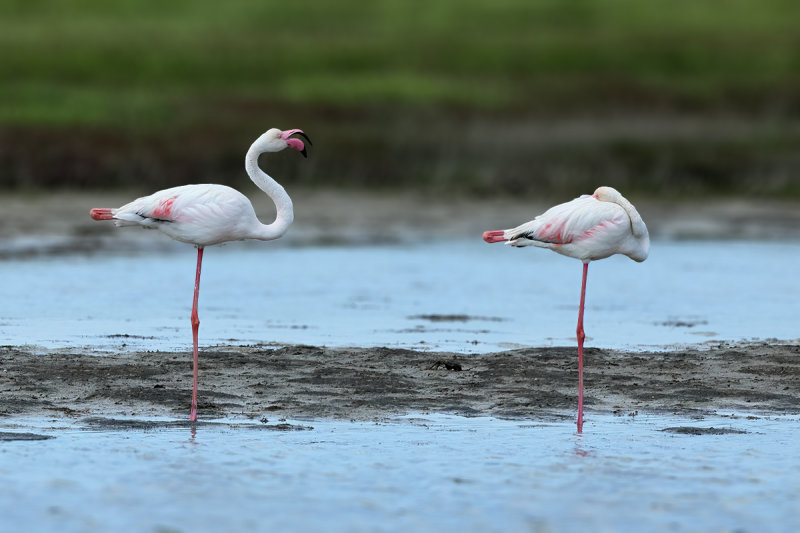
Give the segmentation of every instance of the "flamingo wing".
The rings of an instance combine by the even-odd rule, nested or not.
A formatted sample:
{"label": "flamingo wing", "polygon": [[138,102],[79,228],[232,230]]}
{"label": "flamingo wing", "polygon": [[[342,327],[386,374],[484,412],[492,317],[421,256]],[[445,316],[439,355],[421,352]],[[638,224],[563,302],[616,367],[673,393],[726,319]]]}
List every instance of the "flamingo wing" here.
{"label": "flamingo wing", "polygon": [[514,228],[505,231],[505,236],[511,245],[537,245],[532,242],[525,243],[520,241],[534,241],[541,244],[560,245],[570,244],[587,238],[604,228],[620,225],[627,220],[627,216],[621,207],[613,203],[600,201],[590,195],[586,195],[569,202],[555,206],[551,208],[531,221]]}
{"label": "flamingo wing", "polygon": [[139,225],[146,227],[155,227],[158,223],[172,222],[176,220],[179,211],[176,207],[176,201],[187,192],[185,186],[162,190],[148,196],[139,198],[113,211],[113,216],[118,226]]}
{"label": "flamingo wing", "polygon": [[120,221],[145,226],[151,226],[160,223],[188,222],[206,219],[210,222],[215,218],[222,217],[224,212],[241,203],[241,194],[229,187],[217,185],[188,185],[162,190],[148,196],[137,199],[113,211],[114,218]]}
{"label": "flamingo wing", "polygon": [[246,197],[236,190],[226,186],[210,184],[182,186],[163,190],[148,196],[140,198],[112,212],[118,226],[138,225],[147,228],[157,229],[175,239],[180,241],[202,246],[206,246],[227,241],[243,239],[257,220],[252,204]]}

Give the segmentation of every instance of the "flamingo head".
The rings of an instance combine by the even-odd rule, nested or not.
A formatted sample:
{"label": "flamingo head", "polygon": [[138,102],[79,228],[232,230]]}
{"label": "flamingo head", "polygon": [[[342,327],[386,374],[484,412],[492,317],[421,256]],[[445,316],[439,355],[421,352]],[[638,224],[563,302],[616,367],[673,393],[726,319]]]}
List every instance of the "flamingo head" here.
{"label": "flamingo head", "polygon": [[617,190],[611,187],[607,186],[601,186],[595,190],[592,196],[598,200],[608,202],[617,202],[621,195]]}
{"label": "flamingo head", "polygon": [[265,152],[275,152],[280,151],[288,147],[297,150],[306,158],[307,154],[303,141],[297,138],[290,137],[295,134],[302,136],[307,141],[309,145],[312,145],[311,141],[303,131],[299,129],[281,130],[277,128],[272,128],[263,134],[256,142],[259,148]]}

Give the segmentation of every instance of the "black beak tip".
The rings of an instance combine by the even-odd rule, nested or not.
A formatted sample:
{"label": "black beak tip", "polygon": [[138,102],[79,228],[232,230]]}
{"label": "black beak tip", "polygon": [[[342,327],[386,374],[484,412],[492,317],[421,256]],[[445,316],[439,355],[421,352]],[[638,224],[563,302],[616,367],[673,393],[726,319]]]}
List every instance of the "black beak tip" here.
{"label": "black beak tip", "polygon": [[300,153],[302,154],[304,158],[305,158],[309,157],[307,156],[307,152],[305,148],[302,149]]}
{"label": "black beak tip", "polygon": [[310,146],[313,146],[313,144],[310,139],[305,133],[301,132],[297,132],[297,134],[301,136],[307,141]]}

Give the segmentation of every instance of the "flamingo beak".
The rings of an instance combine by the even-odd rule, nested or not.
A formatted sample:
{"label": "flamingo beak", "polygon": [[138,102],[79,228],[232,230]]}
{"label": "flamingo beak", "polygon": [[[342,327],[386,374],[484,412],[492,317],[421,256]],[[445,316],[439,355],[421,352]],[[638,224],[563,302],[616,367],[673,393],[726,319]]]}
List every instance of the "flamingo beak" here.
{"label": "flamingo beak", "polygon": [[313,144],[308,137],[302,130],[298,129],[289,129],[291,130],[286,130],[281,133],[280,137],[286,141],[288,146],[297,150],[305,157],[307,157],[307,153],[304,144],[302,140],[294,138],[290,138],[291,135],[297,134],[303,137],[307,141],[309,145],[313,145]]}

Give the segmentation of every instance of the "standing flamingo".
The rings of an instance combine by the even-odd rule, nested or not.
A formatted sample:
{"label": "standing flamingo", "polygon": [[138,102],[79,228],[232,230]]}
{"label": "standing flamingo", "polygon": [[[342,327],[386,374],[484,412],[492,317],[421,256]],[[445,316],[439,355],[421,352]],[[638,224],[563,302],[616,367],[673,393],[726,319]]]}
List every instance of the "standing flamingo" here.
{"label": "standing flamingo", "polygon": [[289,147],[307,156],[303,140],[290,137],[298,133],[311,145],[310,139],[299,129],[280,130],[273,128],[261,135],[251,146],[246,155],[245,168],[252,181],[274,201],[278,212],[275,221],[265,225],[260,222],[250,201],[240,192],[224,185],[212,184],[185,185],[163,190],[135,200],[117,209],[99,208],[91,209],[90,216],[95,220],[114,220],[116,226],[138,226],[158,230],[176,240],[197,246],[197,264],[191,320],[193,335],[193,386],[190,421],[197,421],[198,360],[198,341],[199,319],[197,313],[201,267],[204,247],[231,241],[254,239],[267,241],[279,238],[286,232],[293,221],[293,204],[285,189],[257,166],[259,155],[266,152],[277,152]]}
{"label": "standing flamingo", "polygon": [[578,356],[578,410],[577,431],[581,434],[583,423],[583,346],[585,335],[583,327],[583,318],[588,265],[590,261],[602,259],[618,253],[625,255],[638,262],[642,262],[647,258],[650,246],[648,230],[643,220],[633,205],[613,188],[604,186],[599,188],[591,195],[584,195],[571,201],[553,207],[533,220],[512,229],[483,232],[483,239],[489,243],[506,241],[510,246],[535,246],[552,250],[563,255],[579,259],[583,262],[583,272],[577,328]]}

